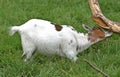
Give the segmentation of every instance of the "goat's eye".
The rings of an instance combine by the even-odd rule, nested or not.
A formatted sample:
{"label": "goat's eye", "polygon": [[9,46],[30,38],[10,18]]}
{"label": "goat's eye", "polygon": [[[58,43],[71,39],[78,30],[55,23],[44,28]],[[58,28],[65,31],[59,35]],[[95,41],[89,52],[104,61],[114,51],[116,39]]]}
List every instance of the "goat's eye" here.
{"label": "goat's eye", "polygon": [[89,36],[92,36],[92,33],[88,33]]}
{"label": "goat's eye", "polygon": [[99,36],[99,38],[104,38],[104,36]]}

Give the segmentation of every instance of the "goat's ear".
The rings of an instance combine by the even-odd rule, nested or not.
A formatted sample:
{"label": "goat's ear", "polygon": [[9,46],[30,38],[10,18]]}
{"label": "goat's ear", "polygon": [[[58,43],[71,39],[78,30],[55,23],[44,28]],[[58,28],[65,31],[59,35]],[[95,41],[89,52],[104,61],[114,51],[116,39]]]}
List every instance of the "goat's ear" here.
{"label": "goat's ear", "polygon": [[86,30],[90,32],[91,30],[92,32],[92,28],[84,24],[82,24],[82,27]]}

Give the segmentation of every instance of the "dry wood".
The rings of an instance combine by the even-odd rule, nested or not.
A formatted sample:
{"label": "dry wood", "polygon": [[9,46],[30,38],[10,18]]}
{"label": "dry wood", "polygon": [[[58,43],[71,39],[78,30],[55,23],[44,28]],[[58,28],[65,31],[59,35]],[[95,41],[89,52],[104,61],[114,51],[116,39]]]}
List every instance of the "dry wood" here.
{"label": "dry wood", "polygon": [[120,33],[120,23],[112,21],[106,18],[103,14],[99,6],[98,0],[88,0],[89,2],[90,8],[92,12],[92,18],[97,24],[103,28],[110,30],[114,32]]}
{"label": "dry wood", "polygon": [[98,72],[102,74],[102,75],[106,77],[111,77],[105,73],[101,70],[92,64],[86,59],[83,60],[88,64],[94,69]]}

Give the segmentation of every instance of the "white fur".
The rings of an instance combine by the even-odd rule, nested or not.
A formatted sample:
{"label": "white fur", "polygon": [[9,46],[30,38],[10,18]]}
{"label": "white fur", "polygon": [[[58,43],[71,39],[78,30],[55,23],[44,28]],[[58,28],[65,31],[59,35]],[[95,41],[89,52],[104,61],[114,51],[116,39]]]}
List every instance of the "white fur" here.
{"label": "white fur", "polygon": [[72,28],[65,25],[62,25],[62,27],[63,27],[61,31],[59,31],[55,30],[55,26],[50,22],[45,20],[36,19],[32,19],[30,20],[24,24],[20,26],[15,26],[11,27],[10,32],[11,36],[12,35],[16,32],[20,32],[19,33],[21,37],[22,44],[23,50],[23,56],[26,56],[25,61],[31,57],[33,53],[33,52],[38,51],[44,54],[49,54],[47,55],[54,54],[55,54],[66,57],[74,61],[78,60],[77,59],[77,54],[82,51],[86,49],[93,44],[95,43],[89,41],[88,39],[88,35],[87,34],[79,33],[76,31],[72,30]]}

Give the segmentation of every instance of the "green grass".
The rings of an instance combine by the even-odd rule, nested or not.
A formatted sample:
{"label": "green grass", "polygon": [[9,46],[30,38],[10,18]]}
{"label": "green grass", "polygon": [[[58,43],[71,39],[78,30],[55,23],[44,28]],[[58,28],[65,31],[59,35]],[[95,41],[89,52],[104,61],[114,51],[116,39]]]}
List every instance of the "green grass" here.
{"label": "green grass", "polygon": [[[84,58],[88,59],[88,60],[108,74],[112,77],[120,77],[120,34],[113,34],[112,37],[108,38],[107,39],[92,46],[84,52],[78,55],[79,60],[75,63],[74,63],[69,60],[65,58],[62,58],[58,56],[47,56],[40,54],[35,54],[32,60],[26,63],[21,59],[22,51],[21,43],[20,40],[20,36],[16,33],[13,37],[9,36],[8,32],[8,28],[12,26],[19,25],[23,24],[23,23],[32,18],[38,18],[48,20],[61,25],[62,24],[72,25],[77,31],[80,31],[85,32],[81,26],[82,23],[84,23],[91,26],[97,26],[91,19],[91,12],[88,4],[88,0],[0,0],[0,77],[103,77],[102,75],[94,70],[87,64],[83,61]],[[106,17],[112,20],[120,22],[120,0],[99,0],[100,5],[103,12]]]}

